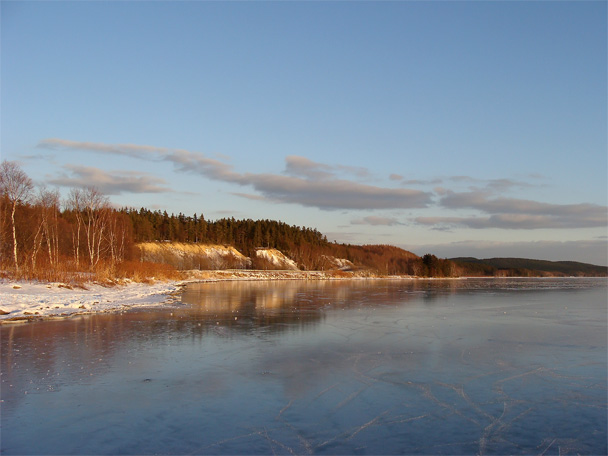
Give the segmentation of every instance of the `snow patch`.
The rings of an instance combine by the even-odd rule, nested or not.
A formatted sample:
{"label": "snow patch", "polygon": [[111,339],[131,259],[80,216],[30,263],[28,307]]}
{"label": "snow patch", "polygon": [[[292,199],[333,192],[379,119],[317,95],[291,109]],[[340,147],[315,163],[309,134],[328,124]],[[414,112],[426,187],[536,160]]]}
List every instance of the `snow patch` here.
{"label": "snow patch", "polygon": [[126,307],[138,307],[166,304],[169,294],[179,291],[178,282],[169,282],[150,284],[128,282],[122,285],[115,285],[110,287],[99,284],[86,284],[85,288],[76,288],[62,283],[16,282],[1,280],[0,285],[0,321],[41,317],[62,316],[67,316],[80,313],[104,312],[117,310]]}
{"label": "snow patch", "polygon": [[324,269],[338,269],[347,271],[352,270],[356,267],[350,260],[338,258],[331,256],[323,255],[321,256],[323,263]]}
{"label": "snow patch", "polygon": [[270,264],[273,268],[291,270],[297,270],[299,269],[296,263],[281,252],[275,249],[258,248],[255,252],[257,258],[265,261]]}

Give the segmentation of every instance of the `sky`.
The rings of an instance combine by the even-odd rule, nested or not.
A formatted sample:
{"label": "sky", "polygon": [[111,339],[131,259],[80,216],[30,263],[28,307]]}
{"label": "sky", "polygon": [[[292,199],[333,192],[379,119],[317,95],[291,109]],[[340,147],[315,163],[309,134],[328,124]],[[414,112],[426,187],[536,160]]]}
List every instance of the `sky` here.
{"label": "sky", "polygon": [[71,187],[95,186],[116,205],[203,216],[209,221],[225,217],[280,220],[288,224],[317,228],[331,241],[359,244],[393,244],[421,255],[429,252],[441,257],[520,257],[608,264],[607,189],[607,3],[603,1],[306,2],[92,1],[1,1],[0,153],[3,160],[16,161],[38,186],[57,188],[66,196]]}

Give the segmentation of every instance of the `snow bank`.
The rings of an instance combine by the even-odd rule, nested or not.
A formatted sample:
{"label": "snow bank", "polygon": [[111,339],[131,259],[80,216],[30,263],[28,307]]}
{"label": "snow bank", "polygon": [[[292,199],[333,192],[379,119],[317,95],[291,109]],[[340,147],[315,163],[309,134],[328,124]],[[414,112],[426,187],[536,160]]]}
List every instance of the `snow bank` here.
{"label": "snow bank", "polygon": [[257,258],[265,261],[274,267],[278,269],[295,270],[299,269],[296,263],[292,260],[287,257],[281,252],[275,249],[270,249],[258,248],[255,253]]}
{"label": "snow bank", "polygon": [[331,256],[321,255],[321,259],[323,263],[323,267],[328,269],[331,268],[343,270],[351,270],[355,269],[355,265],[350,261],[346,259],[338,258]]}
{"label": "snow bank", "polygon": [[0,281],[0,320],[5,322],[16,319],[26,319],[39,317],[68,316],[75,314],[112,311],[124,308],[158,305],[167,303],[171,294],[179,290],[177,282],[169,282],[152,284],[134,283],[128,283],[109,287],[98,284],[86,284],[84,288],[73,288],[61,283],[20,282]]}

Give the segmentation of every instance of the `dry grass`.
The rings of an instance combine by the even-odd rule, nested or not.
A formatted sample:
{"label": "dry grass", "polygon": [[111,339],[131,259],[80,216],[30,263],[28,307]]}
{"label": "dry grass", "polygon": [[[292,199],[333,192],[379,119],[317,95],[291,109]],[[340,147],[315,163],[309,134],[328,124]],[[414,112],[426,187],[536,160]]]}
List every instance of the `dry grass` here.
{"label": "dry grass", "polygon": [[115,269],[114,276],[116,278],[126,278],[138,282],[150,282],[156,280],[177,280],[181,277],[179,273],[172,265],[159,263],[135,261],[126,261],[117,265]]}
{"label": "dry grass", "polygon": [[0,277],[4,279],[47,282],[57,282],[69,285],[71,287],[86,288],[86,283],[95,282],[111,286],[122,280],[127,279],[137,282],[149,283],[159,280],[178,280],[182,277],[176,268],[168,264],[136,261],[126,261],[113,265],[109,262],[100,262],[92,269],[77,268],[73,261],[64,261],[55,266],[40,264],[34,269],[30,267],[22,267],[17,271],[12,267],[0,268]]}
{"label": "dry grass", "polygon": [[3,269],[2,278],[8,278],[12,280],[19,280],[67,283],[73,286],[82,286],[85,282],[90,281],[92,275],[90,272],[79,270],[73,266],[73,262],[67,261],[60,262],[56,265],[51,265],[46,262],[42,261],[37,263],[35,269],[30,265],[24,265],[17,270],[11,265]]}

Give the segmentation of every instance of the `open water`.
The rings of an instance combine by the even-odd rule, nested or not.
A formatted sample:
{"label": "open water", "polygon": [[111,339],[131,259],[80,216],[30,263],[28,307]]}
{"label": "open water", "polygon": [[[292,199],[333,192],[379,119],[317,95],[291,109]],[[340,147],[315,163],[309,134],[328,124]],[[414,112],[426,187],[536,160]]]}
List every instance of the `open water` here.
{"label": "open water", "polygon": [[198,284],[187,286],[180,304],[166,309],[75,317],[68,320],[1,326],[1,453],[6,454],[567,454],[607,454],[607,291],[605,279],[471,279],[467,280],[420,280],[303,282],[293,281]]}

